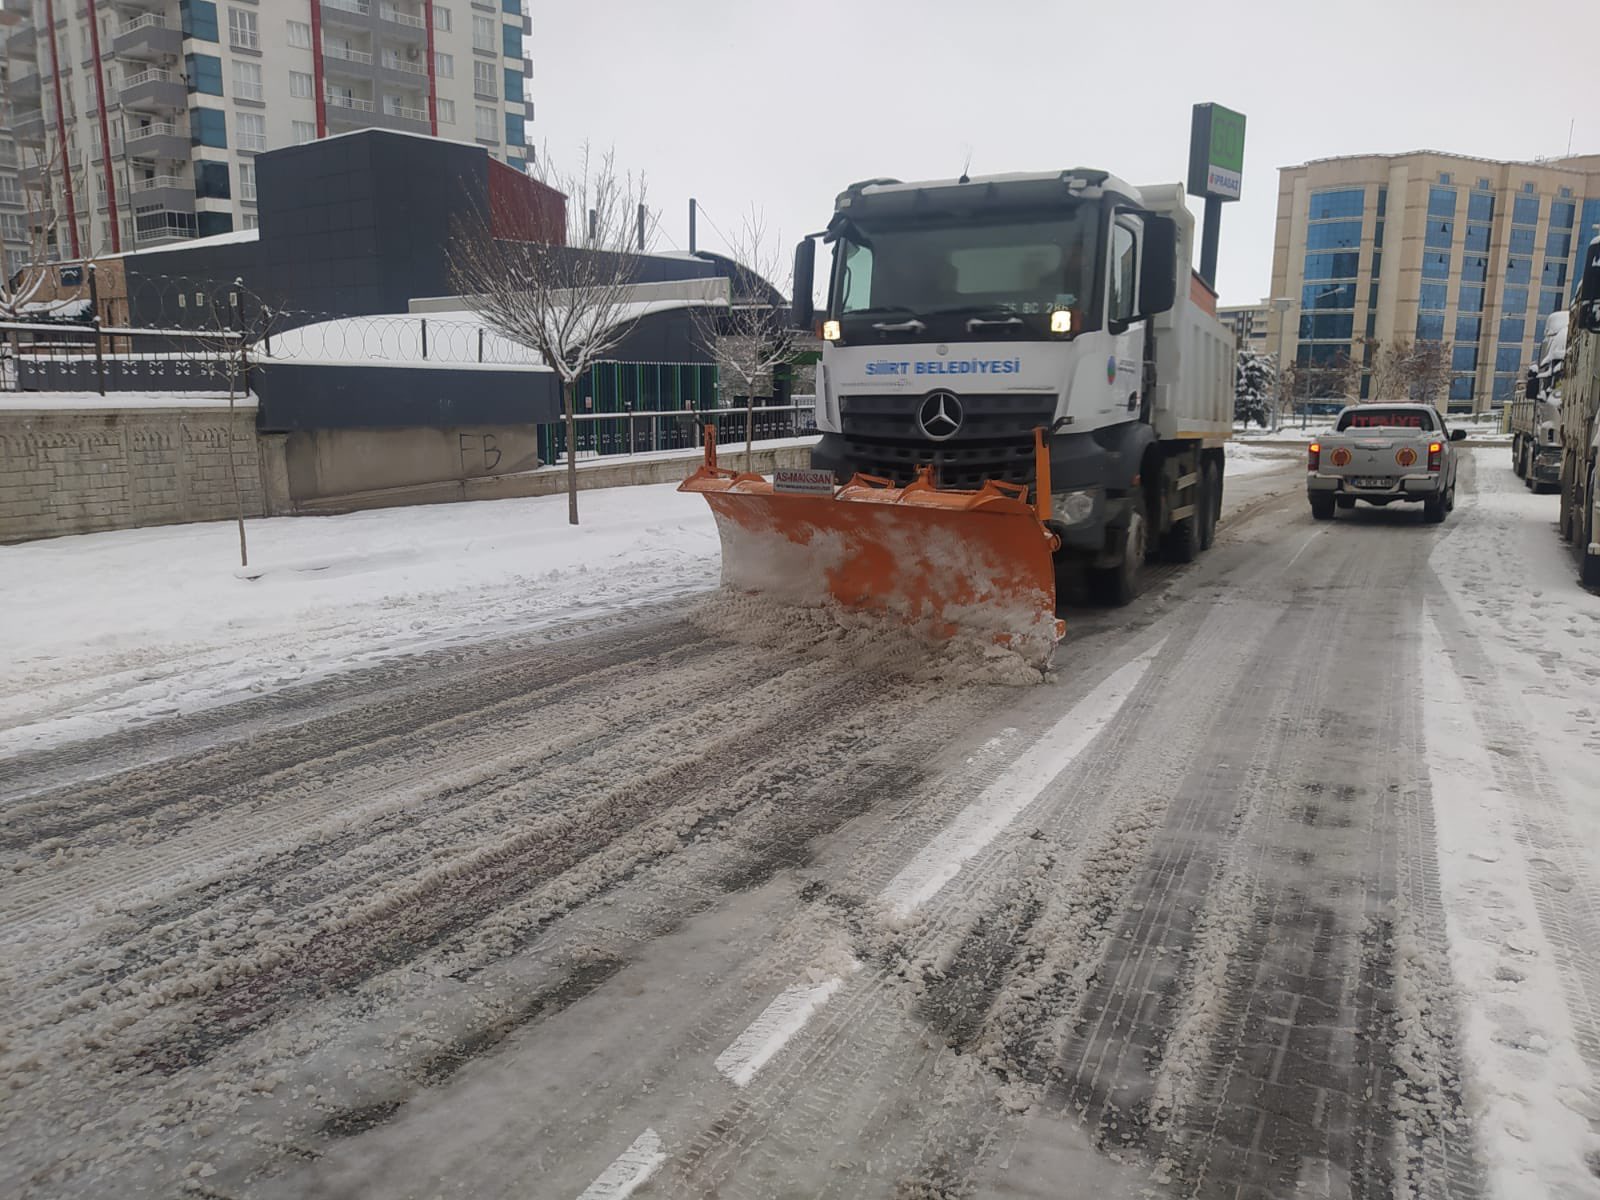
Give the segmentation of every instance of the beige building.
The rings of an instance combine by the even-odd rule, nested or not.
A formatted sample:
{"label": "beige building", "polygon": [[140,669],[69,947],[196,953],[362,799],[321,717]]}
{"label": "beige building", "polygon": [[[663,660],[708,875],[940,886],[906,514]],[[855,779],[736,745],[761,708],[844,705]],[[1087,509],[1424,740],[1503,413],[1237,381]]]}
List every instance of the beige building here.
{"label": "beige building", "polygon": [[1530,360],[1549,312],[1568,307],[1583,249],[1600,231],[1600,154],[1519,164],[1426,151],[1325,159],[1281,169],[1271,294],[1288,302],[1286,314],[1269,307],[1267,345],[1275,351],[1283,318],[1286,359],[1304,368],[1305,387],[1346,372],[1353,393],[1370,397],[1373,346],[1398,340],[1444,343],[1450,353],[1449,408],[1455,411],[1483,411],[1509,401],[1519,371]]}
{"label": "beige building", "polygon": [[1276,352],[1276,345],[1268,340],[1269,302],[1264,299],[1259,304],[1240,306],[1218,306],[1217,317],[1234,332],[1238,349],[1250,349],[1259,353],[1269,354]]}

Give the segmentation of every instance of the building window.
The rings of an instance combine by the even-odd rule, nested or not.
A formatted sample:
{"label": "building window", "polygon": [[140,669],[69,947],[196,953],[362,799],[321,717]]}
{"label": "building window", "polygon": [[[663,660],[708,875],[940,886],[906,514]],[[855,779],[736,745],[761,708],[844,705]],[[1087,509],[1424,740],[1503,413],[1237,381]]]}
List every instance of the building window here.
{"label": "building window", "polygon": [[1503,314],[1518,314],[1524,312],[1528,306],[1529,292],[1526,287],[1508,287],[1503,291],[1501,307]]}
{"label": "building window", "polygon": [[497,22],[490,17],[473,14],[473,50],[492,52],[497,49],[495,29]]}
{"label": "building window", "polygon": [[478,140],[493,141],[498,139],[498,109],[478,105],[475,110],[476,116],[475,135]]}
{"label": "building window", "polygon": [[225,199],[231,198],[228,164],[224,162],[196,161],[194,165],[195,187],[196,196],[202,198]]}
{"label": "building window", "polygon": [[1425,245],[1430,248],[1449,248],[1453,242],[1453,234],[1454,222],[1450,220],[1441,220],[1434,217],[1430,217],[1426,226]]}
{"label": "building window", "polygon": [[1512,284],[1528,284],[1531,279],[1531,258],[1508,258],[1505,278],[1506,282]]}
{"label": "building window", "polygon": [[1354,308],[1356,288],[1354,283],[1331,285],[1321,284],[1305,286],[1302,290],[1302,310],[1348,310]]}
{"label": "building window", "polygon": [[[1483,256],[1466,255],[1462,261],[1461,274],[1461,279],[1468,282],[1484,282],[1487,278],[1488,257]],[[1428,274],[1427,266],[1428,256],[1424,255],[1424,276]]]}
{"label": "building window", "polygon": [[215,42],[219,41],[216,5],[212,0],[180,0],[180,20],[181,32],[185,38]]}
{"label": "building window", "polygon": [[255,213],[244,213],[242,219],[242,228],[245,230],[254,230],[259,229],[259,215]]}
{"label": "building window", "polygon": [[450,32],[452,25],[451,10],[447,7],[436,3],[433,7],[433,20],[435,31]]}
{"label": "building window", "polygon": [[1474,389],[1474,378],[1470,376],[1456,376],[1451,379],[1449,394],[1449,400],[1469,402],[1473,399]]}
{"label": "building window", "polygon": [[[1361,241],[1362,223],[1359,219],[1316,224],[1308,226],[1306,246],[1308,250],[1326,250],[1358,247]],[[508,79],[515,73],[508,70],[506,74]]]}
{"label": "building window", "polygon": [[189,92],[223,96],[221,58],[212,55],[192,54],[186,57],[186,70]]}
{"label": "building window", "polygon": [[1475,252],[1482,253],[1487,251],[1489,246],[1491,227],[1487,225],[1468,225],[1465,229],[1465,249],[1470,253]]}
{"label": "building window", "polygon": [[1456,342],[1476,344],[1481,337],[1482,318],[1474,316],[1461,316],[1457,319],[1455,335]]}
{"label": "building window", "polygon": [[1570,232],[1563,232],[1552,228],[1548,235],[1545,253],[1547,258],[1565,260],[1570,256],[1572,239]]}
{"label": "building window", "polygon": [[241,113],[236,116],[239,150],[261,152],[266,149],[265,119],[262,115],[251,113]]}
{"label": "building window", "polygon": [[1452,354],[1452,370],[1462,372],[1475,372],[1477,368],[1478,352],[1476,345],[1458,345],[1453,347]]}
{"label": "building window", "polygon": [[502,8],[504,13],[519,17],[522,15],[522,0],[502,0]]}
{"label": "building window", "polygon": [[315,139],[316,135],[314,122],[294,121],[291,124],[291,137],[294,144],[298,145],[305,144]]}
{"label": "building window", "polygon": [[1493,404],[1502,406],[1511,401],[1515,389],[1516,375],[1512,374],[1494,376]]}
{"label": "building window", "polygon": [[1540,294],[1538,311],[1542,315],[1555,311],[1563,307],[1563,293],[1559,290],[1542,290]]}
{"label": "building window", "polygon": [[232,213],[203,212],[196,215],[197,231],[200,237],[208,237],[233,232]]}
{"label": "building window", "polygon": [[1387,187],[1379,187],[1377,198],[1377,216],[1381,218],[1386,215]]}
{"label": "building window", "polygon": [[13,243],[25,240],[26,236],[26,223],[24,217],[20,214],[0,214],[0,234]]}
{"label": "building window", "polygon": [[509,69],[504,70],[504,95],[507,102],[519,104],[523,102],[523,77],[519,69]]}
{"label": "building window", "polygon": [[241,200],[252,202],[257,199],[255,165],[252,161],[240,161],[238,168]]}
{"label": "building window", "polygon": [[1526,330],[1526,319],[1517,315],[1516,317],[1503,317],[1500,324],[1499,335],[1499,341],[1503,343],[1515,342],[1520,344],[1524,338]]}
{"label": "building window", "polygon": [[1444,185],[1448,185],[1453,182],[1451,173],[1441,172],[1438,177],[1438,182]]}
{"label": "building window", "polygon": [[521,37],[521,29],[519,25],[503,24],[501,28],[502,36],[502,52],[505,57],[517,59],[521,57],[522,46]]}
{"label": "building window", "polygon": [[1439,342],[1443,340],[1444,326],[1444,317],[1442,313],[1419,313],[1415,330],[1416,339],[1420,341]]}
{"label": "building window", "polygon": [[1492,186],[1489,178],[1478,178],[1476,186],[1479,191],[1490,191]]}
{"label": "building window", "polygon": [[289,95],[294,98],[310,99],[314,97],[314,78],[312,74],[303,72],[289,71]]}
{"label": "building window", "polygon": [[1567,281],[1568,265],[1565,261],[1546,261],[1541,276],[1541,285],[1545,287],[1563,287]]}
{"label": "building window", "polygon": [[1531,228],[1514,228],[1510,230],[1508,247],[1511,254],[1518,255],[1531,255],[1534,250],[1534,243],[1535,231]]}
{"label": "building window", "polygon": [[291,48],[312,49],[311,28],[308,23],[290,20],[287,23],[287,43]]}
{"label": "building window", "polygon": [[1446,305],[1448,286],[1442,282],[1421,284],[1419,291],[1419,308],[1426,310],[1444,310]]}
{"label": "building window", "polygon": [[191,140],[193,144],[227,149],[225,114],[221,110],[202,108],[191,110],[190,116]]}
{"label": "building window", "polygon": [[454,79],[454,59],[452,54],[441,52],[435,52],[435,71],[438,78]]}
{"label": "building window", "polygon": [[455,124],[456,117],[455,110],[455,104],[454,100],[439,98],[436,102],[437,120],[442,125],[446,124],[451,125]]}
{"label": "building window", "polygon": [[14,204],[19,204],[21,200],[21,192],[15,177],[11,176],[0,176],[0,202],[6,202]]}
{"label": "building window", "polygon": [[475,61],[473,65],[474,69],[474,96],[483,99],[497,99],[499,95],[496,81],[497,67],[491,62]]}
{"label": "building window", "polygon": [[1428,213],[1429,217],[1439,217],[1450,218],[1454,216],[1457,204],[1457,194],[1455,189],[1435,186],[1431,188],[1429,194]]}
{"label": "building window", "polygon": [[1468,212],[1468,220],[1476,222],[1488,222],[1492,220],[1494,209],[1494,195],[1478,192],[1469,195]]}
{"label": "building window", "polygon": [[235,47],[254,50],[259,48],[259,40],[257,14],[249,9],[229,7],[229,24],[230,44]]}
{"label": "building window", "polygon": [[1523,193],[1531,194],[1535,192],[1535,186],[1533,182],[1529,181],[1523,183],[1521,189]]}
{"label": "building window", "polygon": [[[1575,213],[1575,203],[1570,201],[1552,201],[1550,216],[1551,229],[1568,230],[1572,229]],[[1562,189],[1563,193],[1567,193],[1571,189]]]}
{"label": "building window", "polygon": [[1485,297],[1485,288],[1481,286],[1462,285],[1458,292],[1458,310],[1464,313],[1482,313]]}
{"label": "building window", "polygon": [[1539,219],[1540,203],[1538,196],[1517,196],[1513,202],[1513,225],[1537,225]]}
{"label": "building window", "polygon": [[1327,314],[1304,315],[1300,317],[1298,337],[1303,340],[1330,340],[1348,342],[1353,335],[1353,313],[1333,313]]}
{"label": "building window", "polygon": [[264,95],[261,67],[258,63],[237,59],[233,59],[234,95],[237,99],[261,101]]}
{"label": "building window", "polygon": [[1307,253],[1305,260],[1304,280],[1355,279],[1359,273],[1359,255],[1355,253]]}
{"label": "building window", "polygon": [[1521,345],[1501,345],[1496,349],[1495,364],[1495,371],[1500,372],[1514,372],[1518,369],[1521,359]]}
{"label": "building window", "polygon": [[1428,251],[1423,254],[1422,265],[1422,276],[1426,279],[1448,279],[1450,275],[1451,254],[1447,251]]}
{"label": "building window", "polygon": [[524,118],[519,114],[507,113],[505,117],[505,139],[508,147],[522,147],[525,142],[525,129]]}

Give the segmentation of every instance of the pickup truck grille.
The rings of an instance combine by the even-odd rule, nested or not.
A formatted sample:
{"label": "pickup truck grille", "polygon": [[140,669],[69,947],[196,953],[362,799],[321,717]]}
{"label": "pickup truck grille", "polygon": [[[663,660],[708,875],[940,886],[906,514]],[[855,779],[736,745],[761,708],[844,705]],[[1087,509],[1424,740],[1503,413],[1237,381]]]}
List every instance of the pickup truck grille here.
{"label": "pickup truck grille", "polygon": [[917,426],[917,414],[926,394],[853,395],[841,398],[841,434],[850,463],[855,469],[894,480],[898,484],[910,483],[921,465],[933,465],[936,482],[945,487],[975,489],[988,479],[1032,485],[1034,472],[1033,431],[1052,422],[1055,411],[1054,395],[957,394],[964,413],[960,430],[950,441],[930,441]]}

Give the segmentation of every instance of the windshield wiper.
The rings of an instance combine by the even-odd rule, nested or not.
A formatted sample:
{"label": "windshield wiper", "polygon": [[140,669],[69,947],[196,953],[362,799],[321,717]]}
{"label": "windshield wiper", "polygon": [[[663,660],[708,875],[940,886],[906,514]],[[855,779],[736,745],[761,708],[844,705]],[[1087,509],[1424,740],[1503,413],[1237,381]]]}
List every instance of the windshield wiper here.
{"label": "windshield wiper", "polygon": [[955,316],[981,313],[998,312],[1013,316],[1017,315],[1007,304],[990,302],[983,304],[973,304],[943,307],[928,310],[924,315],[931,316]]}

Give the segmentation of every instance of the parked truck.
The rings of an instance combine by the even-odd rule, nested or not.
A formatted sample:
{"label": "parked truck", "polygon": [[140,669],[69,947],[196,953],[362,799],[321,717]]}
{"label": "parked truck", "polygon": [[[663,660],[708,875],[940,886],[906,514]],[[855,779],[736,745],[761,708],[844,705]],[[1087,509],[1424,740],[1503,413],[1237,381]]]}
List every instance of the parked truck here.
{"label": "parked truck", "polygon": [[1514,471],[1530,489],[1539,492],[1559,490],[1562,457],[1561,440],[1561,380],[1567,340],[1568,313],[1556,312],[1548,315],[1543,339],[1536,359],[1519,382],[1510,409],[1510,428]]}
{"label": "parked truck", "polygon": [[1561,379],[1561,497],[1559,525],[1563,537],[1573,545],[1580,562],[1580,578],[1587,587],[1600,587],[1600,478],[1597,474],[1597,461],[1600,457],[1600,238],[1596,238],[1586,250],[1576,298],[1569,312],[1567,344]]}
{"label": "parked truck", "polygon": [[[1224,443],[1232,430],[1233,335],[1215,316],[1213,295],[1190,271],[1195,227],[1178,183],[1136,188],[1101,169],[1075,169],[910,183],[881,178],[853,184],[839,195],[826,231],[799,244],[794,279],[796,324],[820,329],[824,341],[816,388],[818,429],[808,495],[713,467],[684,486],[708,494],[723,534],[724,581],[735,587],[882,611],[944,631],[972,623],[995,630],[1054,621],[1057,581],[1081,571],[1095,600],[1118,606],[1136,597],[1148,558],[1190,561],[1214,541],[1224,485]],[[818,240],[834,249],[825,306],[815,313],[811,302]]]}

